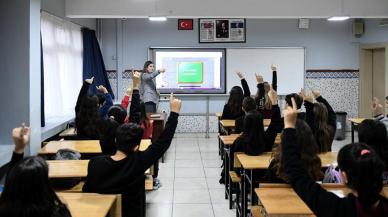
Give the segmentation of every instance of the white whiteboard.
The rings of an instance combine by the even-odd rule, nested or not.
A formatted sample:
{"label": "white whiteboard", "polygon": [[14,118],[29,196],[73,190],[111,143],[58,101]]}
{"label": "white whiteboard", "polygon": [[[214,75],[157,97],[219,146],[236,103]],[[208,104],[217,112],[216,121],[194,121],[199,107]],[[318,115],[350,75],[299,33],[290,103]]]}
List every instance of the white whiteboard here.
{"label": "white whiteboard", "polygon": [[227,56],[226,61],[226,85],[227,91],[228,93],[233,86],[241,86],[240,80],[234,71],[238,70],[243,72],[250,88],[252,96],[257,92],[257,83],[255,77],[255,73],[259,73],[263,75],[265,81],[268,81],[271,85],[272,77],[271,64],[277,64],[277,73],[278,95],[285,95],[291,93],[296,93],[300,91],[300,88],[304,87],[305,57],[305,49],[301,47],[298,48],[227,48],[226,55]]}

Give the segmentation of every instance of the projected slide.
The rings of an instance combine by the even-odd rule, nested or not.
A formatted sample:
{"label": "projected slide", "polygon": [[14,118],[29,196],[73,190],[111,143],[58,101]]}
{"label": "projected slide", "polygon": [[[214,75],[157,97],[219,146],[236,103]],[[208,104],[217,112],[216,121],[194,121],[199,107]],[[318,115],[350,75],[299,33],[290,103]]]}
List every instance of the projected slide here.
{"label": "projected slide", "polygon": [[158,49],[153,51],[156,68],[165,68],[166,72],[156,77],[156,81],[157,89],[162,93],[168,93],[172,92],[177,93],[199,93],[203,94],[212,93],[225,93],[225,70],[224,72],[225,64],[224,59],[225,53],[224,49],[169,49]]}

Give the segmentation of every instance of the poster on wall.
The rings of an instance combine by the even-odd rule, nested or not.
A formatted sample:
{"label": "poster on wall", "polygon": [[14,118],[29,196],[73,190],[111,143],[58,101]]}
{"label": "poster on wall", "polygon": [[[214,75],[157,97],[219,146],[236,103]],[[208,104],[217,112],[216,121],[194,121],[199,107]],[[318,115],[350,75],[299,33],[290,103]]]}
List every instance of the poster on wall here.
{"label": "poster on wall", "polygon": [[246,36],[245,19],[199,19],[199,43],[213,43],[220,42],[229,43],[233,42],[244,43],[246,42]]}

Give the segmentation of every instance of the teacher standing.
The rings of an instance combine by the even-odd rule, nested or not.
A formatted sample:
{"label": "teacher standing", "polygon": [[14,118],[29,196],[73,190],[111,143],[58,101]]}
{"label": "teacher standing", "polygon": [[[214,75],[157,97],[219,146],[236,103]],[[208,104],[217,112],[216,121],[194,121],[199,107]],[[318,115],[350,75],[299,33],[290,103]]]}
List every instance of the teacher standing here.
{"label": "teacher standing", "polygon": [[156,88],[155,78],[161,73],[163,73],[166,71],[163,68],[155,71],[155,67],[152,61],[146,61],[144,64],[143,72],[141,78],[141,82],[140,93],[143,101],[145,105],[145,112],[148,113],[155,113],[156,111],[156,106],[159,100],[159,93]]}

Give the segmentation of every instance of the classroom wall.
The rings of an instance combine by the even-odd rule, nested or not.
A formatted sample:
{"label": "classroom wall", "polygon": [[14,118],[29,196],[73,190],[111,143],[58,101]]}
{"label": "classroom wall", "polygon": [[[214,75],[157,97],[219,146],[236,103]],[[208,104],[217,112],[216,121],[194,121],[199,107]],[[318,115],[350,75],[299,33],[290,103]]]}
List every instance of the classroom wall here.
{"label": "classroom wall", "polygon": [[[297,29],[297,19],[267,19],[263,20],[247,19],[247,43],[218,43],[208,44],[198,43],[198,24],[196,19],[193,31],[177,31],[177,19],[169,19],[164,23],[157,23],[151,22],[146,19],[103,19],[102,32],[102,50],[107,70],[118,70],[118,73],[108,73],[113,87],[118,91],[119,100],[130,82],[128,74],[122,72],[132,67],[141,68],[147,57],[147,49],[154,46],[179,47],[253,47],[288,46],[302,46],[306,48],[306,69],[359,69],[358,53],[359,43],[370,43],[388,41],[388,28],[378,26],[379,19],[366,20],[366,33],[360,38],[355,38],[352,34],[352,21],[338,22],[329,22],[323,19],[316,19],[310,20],[310,29],[306,30]],[[324,90],[329,100],[337,98],[335,92],[339,93],[348,100],[345,107],[336,100],[332,100],[334,109],[348,112],[349,116],[354,117],[358,115],[358,87],[359,81],[358,73],[355,73],[349,78],[341,73],[331,78],[323,76],[306,76],[305,83],[307,88],[318,87]],[[179,129],[186,129],[182,132],[204,132],[204,116],[197,116],[206,112],[206,97],[181,97],[184,101],[182,112],[187,114],[181,121],[182,125]],[[227,97],[217,96],[219,97],[210,97],[210,113],[222,111]],[[216,120],[211,116],[211,129],[216,130]],[[160,110],[165,110],[169,106],[161,101]],[[227,72],[227,76],[237,76],[232,72]],[[336,91],[328,91],[338,87]],[[253,93],[256,87],[251,87]]]}
{"label": "classroom wall", "polygon": [[43,10],[50,13],[54,15],[70,21],[83,26],[96,30],[96,19],[90,18],[79,18],[71,19],[65,16],[65,4],[66,0],[40,0],[42,1],[41,6],[42,10]]}
{"label": "classroom wall", "polygon": [[0,34],[0,66],[1,70],[0,89],[1,93],[0,100],[2,103],[0,115],[0,166],[9,160],[13,149],[11,133],[13,128],[24,122],[31,127],[30,147],[27,149],[26,154],[33,154],[37,152],[40,147],[40,0],[33,0],[29,1],[21,0],[0,1],[0,29],[2,30]]}

